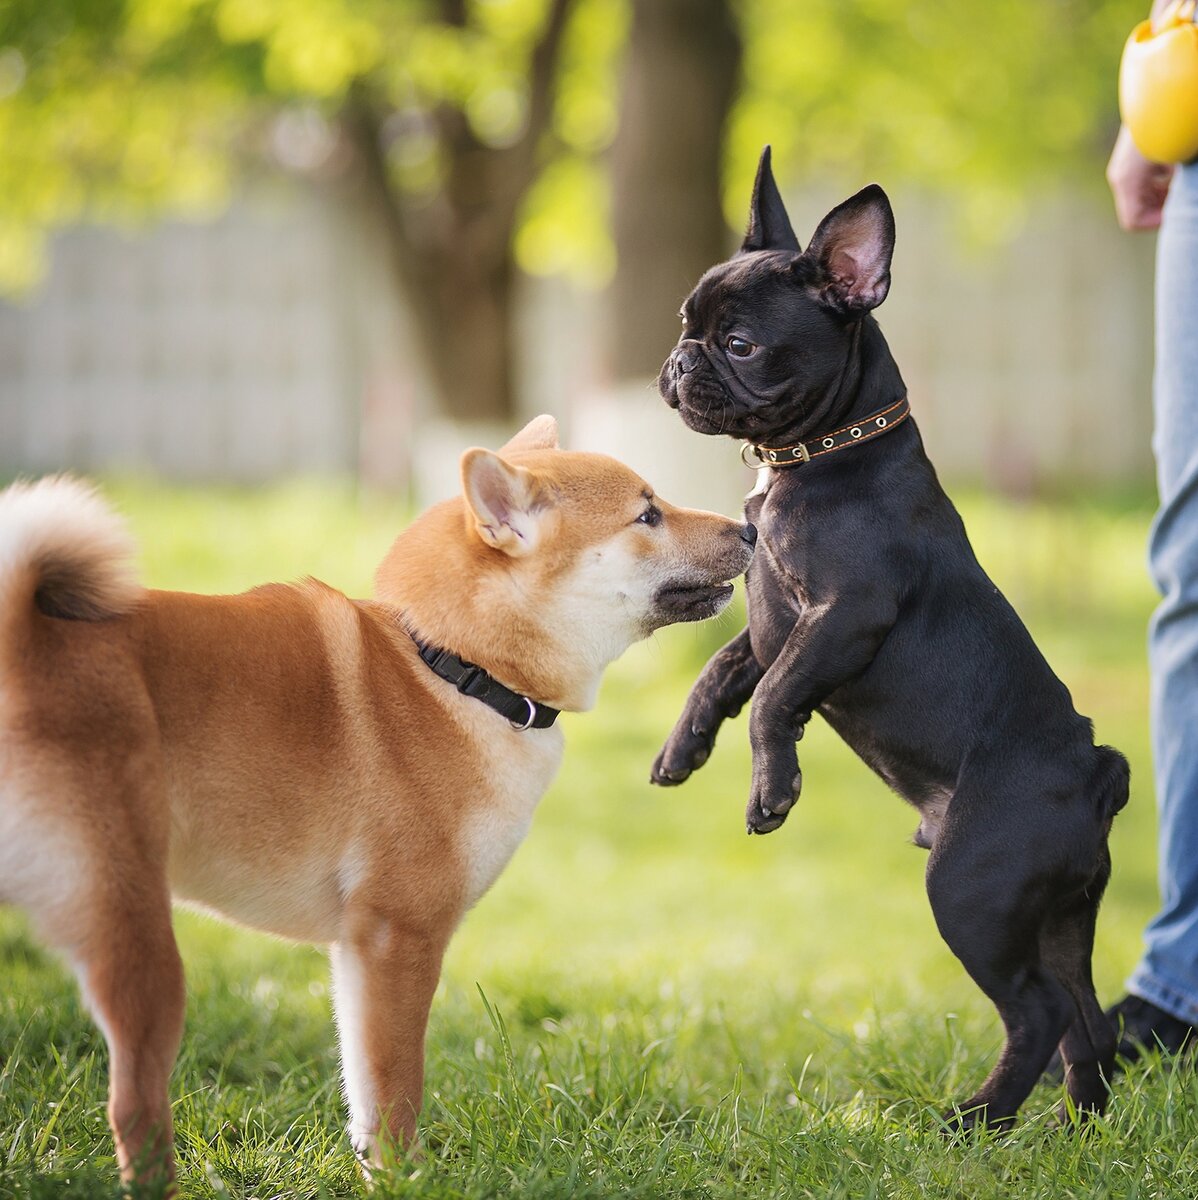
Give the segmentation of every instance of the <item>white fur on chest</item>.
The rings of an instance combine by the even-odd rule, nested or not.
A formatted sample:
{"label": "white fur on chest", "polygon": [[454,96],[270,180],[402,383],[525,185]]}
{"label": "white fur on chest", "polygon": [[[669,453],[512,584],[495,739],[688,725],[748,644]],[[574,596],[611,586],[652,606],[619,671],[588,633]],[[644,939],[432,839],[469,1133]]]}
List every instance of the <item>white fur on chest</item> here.
{"label": "white fur on chest", "polygon": [[491,887],[528,832],[534,811],[560,765],[565,741],[557,725],[543,730],[514,731],[506,722],[477,701],[462,699],[479,711],[467,710],[460,715],[469,737],[479,747],[484,785],[468,805],[464,805],[457,845],[463,869],[466,907],[472,906]]}
{"label": "white fur on chest", "polygon": [[746,504],[752,498],[765,495],[768,490],[771,480],[772,468],[763,467],[757,470],[755,483],[753,488],[746,494],[745,499]]}

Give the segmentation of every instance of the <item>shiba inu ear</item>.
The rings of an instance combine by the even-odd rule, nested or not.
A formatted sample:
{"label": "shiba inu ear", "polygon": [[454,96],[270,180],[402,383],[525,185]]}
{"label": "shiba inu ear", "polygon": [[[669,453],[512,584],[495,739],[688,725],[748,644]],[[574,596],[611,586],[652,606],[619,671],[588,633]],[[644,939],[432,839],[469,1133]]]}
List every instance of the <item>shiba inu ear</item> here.
{"label": "shiba inu ear", "polygon": [[542,449],[559,449],[557,421],[552,415],[543,414],[534,418],[499,450],[499,454]]}
{"label": "shiba inu ear", "polygon": [[478,536],[489,546],[515,557],[530,553],[536,548],[541,522],[551,503],[532,472],[508,463],[497,454],[483,449],[472,449],[465,452],[461,462],[464,495]]}

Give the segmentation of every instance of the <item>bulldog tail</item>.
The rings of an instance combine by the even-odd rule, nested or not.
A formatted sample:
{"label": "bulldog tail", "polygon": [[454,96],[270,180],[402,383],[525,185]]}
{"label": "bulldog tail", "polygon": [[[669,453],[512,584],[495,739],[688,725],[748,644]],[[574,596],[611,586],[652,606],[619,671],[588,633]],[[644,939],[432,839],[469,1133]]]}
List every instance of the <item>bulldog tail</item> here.
{"label": "bulldog tail", "polygon": [[133,571],[134,544],[123,522],[90,486],[74,479],[60,475],[31,483],[15,483],[0,494],[0,650],[8,652],[28,635],[29,621],[35,610],[52,617],[92,621],[118,616],[130,610],[143,593]]}
{"label": "bulldog tail", "polygon": [[1109,746],[1097,746],[1096,750],[1099,760],[1091,776],[1091,787],[1102,818],[1109,820],[1125,807],[1129,799],[1130,769],[1127,760],[1119,751]]}

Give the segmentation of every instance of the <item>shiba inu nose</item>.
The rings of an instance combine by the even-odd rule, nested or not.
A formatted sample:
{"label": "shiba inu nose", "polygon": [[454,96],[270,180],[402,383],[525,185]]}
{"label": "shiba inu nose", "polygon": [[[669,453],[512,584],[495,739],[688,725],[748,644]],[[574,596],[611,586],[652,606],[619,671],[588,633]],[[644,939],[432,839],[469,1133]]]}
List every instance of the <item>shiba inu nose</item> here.
{"label": "shiba inu nose", "polygon": [[754,546],[757,540],[758,534],[757,528],[751,523],[746,523],[741,530],[740,537],[750,546]]}

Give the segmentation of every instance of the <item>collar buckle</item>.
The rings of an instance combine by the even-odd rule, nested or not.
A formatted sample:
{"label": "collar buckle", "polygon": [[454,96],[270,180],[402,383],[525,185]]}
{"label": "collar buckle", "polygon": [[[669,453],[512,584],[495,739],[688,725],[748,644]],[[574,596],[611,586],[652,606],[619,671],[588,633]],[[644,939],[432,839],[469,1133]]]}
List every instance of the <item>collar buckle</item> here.
{"label": "collar buckle", "polygon": [[480,673],[480,668],[459,658],[448,651],[429,645],[419,645],[419,656],[434,672],[452,684],[461,692],[466,693],[466,689],[477,679]]}

